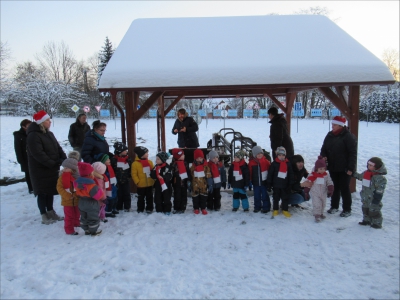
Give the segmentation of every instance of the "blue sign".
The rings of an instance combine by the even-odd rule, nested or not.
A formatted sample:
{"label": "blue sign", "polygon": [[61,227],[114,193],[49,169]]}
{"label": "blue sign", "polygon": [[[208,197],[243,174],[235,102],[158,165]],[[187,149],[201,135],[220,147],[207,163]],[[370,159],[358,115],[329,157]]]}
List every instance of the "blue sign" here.
{"label": "blue sign", "polygon": [[237,117],[237,110],[235,109],[228,109],[228,117]]}
{"label": "blue sign", "polygon": [[221,117],[221,109],[214,109],[213,112],[213,116],[216,117]]}
{"label": "blue sign", "polygon": [[150,109],[149,112],[149,117],[157,117],[157,110],[155,109]]}
{"label": "blue sign", "polygon": [[294,110],[293,112],[293,116],[298,117],[303,117],[304,115],[304,109],[300,109],[302,110]]}
{"label": "blue sign", "polygon": [[259,117],[268,117],[267,109],[260,109],[259,112]]}
{"label": "blue sign", "polygon": [[296,102],[295,101],[294,106],[295,111],[298,111],[302,109],[302,103],[300,102]]}
{"label": "blue sign", "polygon": [[311,117],[321,117],[322,115],[322,109],[311,109]]}
{"label": "blue sign", "polygon": [[100,117],[110,117],[110,110],[106,109],[101,109],[100,112]]}
{"label": "blue sign", "polygon": [[[117,117],[121,117],[121,115],[119,111],[117,109]],[[127,111],[123,110],[125,116],[126,116],[126,112]]]}
{"label": "blue sign", "polygon": [[171,112],[167,112],[169,113],[165,116],[168,117],[175,117],[176,116],[176,112],[173,110],[169,111]]}
{"label": "blue sign", "polygon": [[206,111],[203,109],[199,109],[197,113],[198,115],[202,117],[206,117]]}
{"label": "blue sign", "polygon": [[253,117],[253,110],[251,109],[244,109],[243,112],[243,117]]}
{"label": "blue sign", "polygon": [[137,105],[137,109],[140,109],[140,105]]}
{"label": "blue sign", "polygon": [[330,116],[334,117],[336,116],[340,116],[341,114],[339,110],[340,109],[334,108],[332,109],[330,109]]}

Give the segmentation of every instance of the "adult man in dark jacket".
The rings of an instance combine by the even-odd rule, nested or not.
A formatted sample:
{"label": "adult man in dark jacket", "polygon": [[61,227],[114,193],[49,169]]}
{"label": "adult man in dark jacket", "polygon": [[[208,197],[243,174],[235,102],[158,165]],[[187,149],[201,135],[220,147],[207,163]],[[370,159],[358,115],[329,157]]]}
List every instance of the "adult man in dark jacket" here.
{"label": "adult man in dark jacket", "polygon": [[82,113],[78,115],[78,116],[75,123],[71,124],[68,136],[69,141],[74,150],[79,152],[80,154],[85,137],[85,134],[90,130],[90,126],[88,125],[86,121],[87,117],[84,113]]}
{"label": "adult man in dark jacket", "polygon": [[175,135],[178,134],[178,146],[181,148],[195,148],[199,147],[198,139],[196,133],[198,130],[198,125],[191,116],[190,118],[184,108],[183,109],[178,110],[178,118],[175,122],[171,132]]}
{"label": "adult man in dark jacket", "polygon": [[33,190],[30,178],[28,164],[28,159],[26,146],[26,142],[27,136],[26,131],[28,127],[31,123],[31,121],[27,119],[24,119],[20,124],[20,130],[16,131],[13,133],[14,137],[14,147],[16,155],[17,160],[20,165],[21,169],[21,171],[25,173],[25,177],[28,188],[29,193],[32,194]]}
{"label": "adult man in dark jacket", "polygon": [[325,138],[321,150],[320,155],[327,160],[328,166],[327,168],[334,184],[334,191],[331,200],[331,206],[328,212],[332,214],[338,211],[340,199],[342,196],[342,206],[343,210],[340,216],[343,217],[347,217],[351,215],[351,211],[352,199],[349,185],[352,173],[356,170],[357,158],[357,150],[356,139],[350,132],[345,125],[347,119],[337,116],[332,121],[332,131],[329,132]]}
{"label": "adult man in dark jacket", "polygon": [[286,158],[290,160],[294,154],[294,149],[293,142],[289,134],[287,126],[287,122],[283,114],[278,114],[278,111],[276,107],[271,107],[268,111],[269,117],[271,121],[269,123],[271,124],[270,129],[270,136],[271,146],[273,158],[275,161],[276,155],[275,151],[278,147],[283,146],[286,150]]}

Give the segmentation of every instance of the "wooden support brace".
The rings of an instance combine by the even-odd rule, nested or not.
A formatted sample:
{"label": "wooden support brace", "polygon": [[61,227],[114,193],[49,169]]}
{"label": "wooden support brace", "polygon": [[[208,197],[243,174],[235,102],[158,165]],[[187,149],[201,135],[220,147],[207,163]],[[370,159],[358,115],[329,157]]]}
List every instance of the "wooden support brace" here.
{"label": "wooden support brace", "polygon": [[351,117],[351,108],[347,106],[345,102],[344,102],[328,87],[319,87],[318,89],[338,108],[347,119],[350,119]]}
{"label": "wooden support brace", "polygon": [[145,114],[158,99],[159,97],[163,95],[164,91],[155,91],[157,92],[153,92],[151,96],[145,101],[137,112],[136,112],[132,121],[135,123]]}
{"label": "wooden support brace", "polygon": [[167,115],[175,106],[184,96],[185,95],[179,95],[169,106],[164,112],[165,115]]}

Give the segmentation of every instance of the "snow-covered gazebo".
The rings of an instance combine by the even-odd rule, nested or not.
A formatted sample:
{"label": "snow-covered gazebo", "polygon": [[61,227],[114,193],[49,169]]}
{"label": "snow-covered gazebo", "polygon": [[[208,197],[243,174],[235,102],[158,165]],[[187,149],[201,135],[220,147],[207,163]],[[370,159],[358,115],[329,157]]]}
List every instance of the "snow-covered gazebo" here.
{"label": "snow-covered gazebo", "polygon": [[[313,15],[261,16],[140,19],[134,20],[102,74],[99,86],[100,92],[110,92],[114,103],[121,113],[122,140],[126,142],[124,113],[115,100],[117,92],[125,92],[126,121],[128,148],[133,149],[136,144],[135,124],[157,100],[159,105],[157,126],[159,139],[159,150],[166,150],[164,116],[183,98],[269,96],[286,114],[289,126],[292,107],[297,93],[305,90],[318,88],[341,112],[348,120],[351,131],[358,137],[358,120],[360,85],[393,84],[394,78],[385,64],[328,18],[324,16]],[[137,111],[140,92],[151,92],[150,96]],[[286,108],[278,101],[277,96],[286,96]],[[172,104],[165,108],[164,99],[173,99]]]}

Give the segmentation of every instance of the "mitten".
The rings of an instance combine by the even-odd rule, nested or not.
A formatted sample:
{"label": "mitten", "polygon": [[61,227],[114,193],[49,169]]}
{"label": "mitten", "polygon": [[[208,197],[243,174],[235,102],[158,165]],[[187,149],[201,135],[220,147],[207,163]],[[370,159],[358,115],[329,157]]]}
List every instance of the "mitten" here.
{"label": "mitten", "polygon": [[191,192],[191,182],[189,181],[187,181],[187,189],[190,194]]}
{"label": "mitten", "polygon": [[373,195],[372,204],[379,204],[381,202],[383,195],[382,193],[378,193],[375,191],[374,190]]}
{"label": "mitten", "polygon": [[225,190],[226,188],[226,182],[222,182],[221,185]]}
{"label": "mitten", "polygon": [[210,194],[213,190],[213,180],[212,178],[208,178],[207,181],[207,189]]}
{"label": "mitten", "polygon": [[208,185],[207,188],[208,193],[212,193],[213,191],[213,186],[212,185]]}
{"label": "mitten", "polygon": [[326,188],[328,189],[327,196],[328,198],[332,197],[334,190],[334,186],[332,185],[330,185]]}
{"label": "mitten", "polygon": [[304,189],[305,199],[306,201],[310,200],[310,196],[309,191],[310,193],[310,188],[305,187]]}
{"label": "mitten", "polygon": [[251,180],[249,183],[248,189],[249,187],[249,191],[253,190],[252,189],[252,185],[253,187]]}
{"label": "mitten", "polygon": [[249,186],[245,186],[244,189],[245,193],[247,191],[248,187]]}

